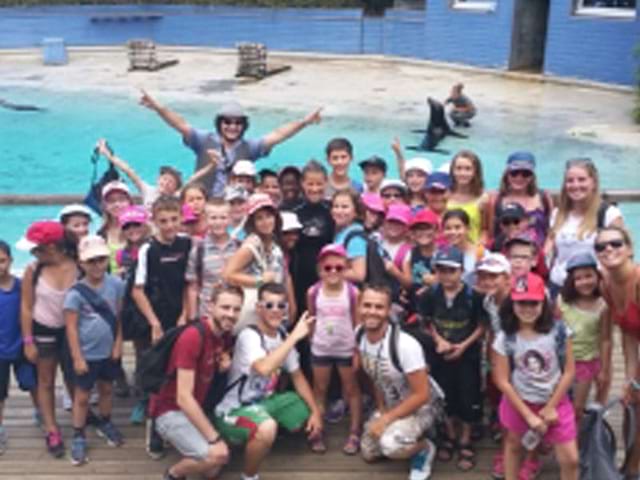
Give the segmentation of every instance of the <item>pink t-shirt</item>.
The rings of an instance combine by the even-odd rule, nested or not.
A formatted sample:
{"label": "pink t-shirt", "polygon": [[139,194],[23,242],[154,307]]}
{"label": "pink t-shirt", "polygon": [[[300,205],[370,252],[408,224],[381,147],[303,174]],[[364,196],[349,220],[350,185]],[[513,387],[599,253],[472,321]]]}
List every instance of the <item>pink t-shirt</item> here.
{"label": "pink t-shirt", "polygon": [[315,304],[316,322],[314,333],[311,343],[312,354],[316,356],[327,356],[345,358],[349,358],[353,356],[355,348],[355,338],[348,286],[346,282],[340,295],[334,297],[326,295],[320,286]]}

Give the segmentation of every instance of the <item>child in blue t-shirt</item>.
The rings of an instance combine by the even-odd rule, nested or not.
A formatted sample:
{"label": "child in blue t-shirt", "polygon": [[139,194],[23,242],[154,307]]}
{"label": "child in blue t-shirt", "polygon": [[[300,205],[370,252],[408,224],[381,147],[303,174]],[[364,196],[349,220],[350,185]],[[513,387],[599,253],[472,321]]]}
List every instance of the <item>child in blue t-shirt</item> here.
{"label": "child in blue t-shirt", "polygon": [[36,378],[35,367],[24,358],[20,321],[21,281],[10,273],[10,269],[12,261],[11,250],[7,243],[0,239],[0,456],[7,448],[7,435],[2,424],[3,419],[4,403],[8,395],[11,366],[21,390],[30,392],[36,410],[35,419],[39,418],[36,399]]}
{"label": "child in blue t-shirt", "polygon": [[99,397],[99,421],[96,432],[111,446],[120,446],[123,442],[122,435],[111,422],[112,398],[112,384],[118,373],[118,364],[122,351],[122,332],[119,318],[124,290],[124,285],[121,279],[106,273],[108,268],[109,248],[100,236],[87,236],[79,242],[79,262],[86,275],[68,291],[64,303],[64,313],[68,343],[73,363],[74,378],[73,421],[74,435],[71,451],[71,461],[75,466],[87,462],[87,443],[84,433],[88,409],[89,393],[93,387],[97,386]]}

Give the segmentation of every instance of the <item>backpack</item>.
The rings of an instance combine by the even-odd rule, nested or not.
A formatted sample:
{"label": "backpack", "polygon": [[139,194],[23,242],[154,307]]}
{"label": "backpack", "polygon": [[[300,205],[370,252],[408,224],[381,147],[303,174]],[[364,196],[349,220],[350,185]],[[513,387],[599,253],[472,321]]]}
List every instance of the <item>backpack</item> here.
{"label": "backpack", "polygon": [[616,203],[610,203],[606,201],[602,200],[598,208],[597,215],[597,229],[601,229],[605,227],[606,211],[612,206]]}
{"label": "backpack", "polygon": [[616,443],[615,432],[605,418],[609,411],[618,404],[623,405],[625,416],[625,461],[625,464],[633,448],[635,439],[635,411],[631,406],[622,404],[621,399],[612,399],[607,405],[591,404],[586,409],[579,430],[579,480],[623,480],[626,476],[616,464],[616,453],[617,447]]}
{"label": "backpack", "polygon": [[[357,289],[352,283],[347,281],[345,282],[347,286],[351,316],[352,320],[355,319],[355,316]],[[312,304],[308,306],[309,310],[314,315],[317,310],[316,305],[320,290],[321,286],[321,280],[312,285],[310,294],[311,296]]]}
{"label": "backpack", "polygon": [[198,356],[198,362],[199,364],[204,350],[204,328],[201,322],[198,321],[178,326],[168,330],[164,334],[158,341],[142,354],[137,365],[136,374],[137,380],[141,389],[146,393],[157,393],[168,381],[176,376],[176,372],[166,372],[168,365],[174,346],[176,342],[184,331],[189,328],[196,328],[200,336],[200,352]]}
{"label": "backpack", "polygon": [[[556,353],[559,365],[563,372],[566,360],[566,350],[567,328],[563,322],[558,320],[553,326]],[[505,340],[505,353],[508,358],[511,371],[513,372],[515,365],[516,333],[506,335]]]}
{"label": "backpack", "polygon": [[150,333],[150,326],[146,318],[139,309],[131,294],[134,286],[137,267],[137,260],[133,264],[129,269],[125,278],[125,287],[122,305],[121,317],[123,337],[126,340],[133,340],[147,337]]}
{"label": "backpack", "polygon": [[393,279],[388,273],[386,269],[385,264],[380,252],[378,243],[367,235],[365,231],[358,229],[347,234],[343,242],[344,249],[347,249],[348,244],[353,238],[360,237],[366,241],[366,254],[365,258],[366,264],[366,271],[365,278],[363,283],[374,285],[389,285],[393,283]]}
{"label": "backpack", "polygon": [[108,183],[115,180],[119,180],[120,176],[114,165],[110,162],[108,167],[97,182],[97,166],[100,156],[97,149],[94,149],[91,159],[91,163],[93,164],[93,170],[89,190],[84,199],[85,204],[99,215],[102,215],[102,188]]}

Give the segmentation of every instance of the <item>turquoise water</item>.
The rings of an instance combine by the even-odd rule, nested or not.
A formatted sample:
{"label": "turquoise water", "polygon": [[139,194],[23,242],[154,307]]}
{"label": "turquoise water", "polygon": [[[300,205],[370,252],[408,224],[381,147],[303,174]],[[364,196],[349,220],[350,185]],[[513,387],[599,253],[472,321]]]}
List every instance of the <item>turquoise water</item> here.
{"label": "turquoise water", "polygon": [[[159,165],[172,164],[187,174],[193,170],[194,159],[191,151],[183,146],[179,137],[151,112],[137,105],[135,98],[92,93],[64,93],[22,88],[4,88],[0,87],[0,97],[9,98],[16,103],[32,103],[48,109],[45,113],[21,113],[0,109],[0,193],[84,193],[88,187],[91,173],[90,155],[96,140],[101,137],[107,138],[117,154],[129,162],[147,182],[153,183]],[[573,124],[569,116],[555,115],[551,118],[542,108],[519,115],[505,109],[486,113],[469,132],[469,139],[446,139],[441,146],[454,152],[462,148],[470,148],[479,154],[483,163],[488,188],[495,188],[502,172],[506,156],[513,150],[530,149],[539,159],[538,173],[540,184],[546,188],[559,189],[564,162],[574,156],[591,156],[599,166],[603,188],[638,188],[637,153],[628,148],[597,145],[566,136],[564,132]],[[389,144],[396,134],[404,146],[419,142],[420,135],[411,133],[411,129],[423,127],[424,119],[412,121],[400,119],[390,111],[388,117],[384,111],[378,117],[351,115],[325,118],[322,124],[310,127],[289,141],[275,148],[270,156],[259,161],[257,166],[278,168],[288,164],[302,165],[310,158],[322,159],[324,145],[333,136],[346,136],[354,143],[356,160],[376,153],[389,160],[393,159]],[[32,220],[54,216],[60,207],[0,207],[1,238],[14,243]],[[249,109],[251,120],[250,136],[258,136],[306,113],[272,108]],[[210,128],[217,105],[206,103],[171,102],[170,106],[197,127]],[[640,231],[640,205],[622,205],[625,216],[633,231]],[[449,160],[450,155],[426,154],[437,166]],[[23,265],[28,256],[16,255],[17,265]],[[360,177],[359,167],[352,165],[353,177]]]}

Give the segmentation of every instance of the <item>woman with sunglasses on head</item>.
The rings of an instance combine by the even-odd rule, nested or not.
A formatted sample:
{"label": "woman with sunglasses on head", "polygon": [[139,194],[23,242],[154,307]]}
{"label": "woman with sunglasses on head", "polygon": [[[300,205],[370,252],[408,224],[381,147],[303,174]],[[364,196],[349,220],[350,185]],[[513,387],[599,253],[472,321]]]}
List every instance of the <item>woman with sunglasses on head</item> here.
{"label": "woman with sunglasses on head", "polygon": [[599,188],[599,177],[597,169],[591,160],[586,158],[580,158],[567,161],[558,207],[553,211],[550,221],[550,231],[544,249],[546,255],[552,257],[550,277],[550,291],[554,298],[566,279],[566,266],[569,259],[578,253],[593,253],[594,241],[598,228],[623,225],[622,214],[616,206],[608,204],[601,199]]}
{"label": "woman with sunglasses on head", "polygon": [[500,216],[502,207],[510,203],[519,203],[524,208],[530,228],[535,234],[538,247],[542,247],[548,231],[549,219],[553,206],[553,201],[548,193],[538,188],[535,173],[536,161],[533,154],[525,151],[512,153],[508,158],[506,168],[501,180],[498,193],[490,196],[488,206],[486,210],[486,222],[488,234],[494,238],[499,232],[499,226],[497,220]]}
{"label": "woman with sunglasses on head", "polygon": [[597,381],[605,387],[610,383],[613,374],[612,369],[611,352],[613,325],[615,324],[621,329],[626,383],[624,384],[623,397],[625,401],[634,405],[636,412],[636,437],[631,451],[626,460],[623,473],[625,479],[637,479],[640,473],[640,356],[639,352],[640,340],[640,266],[633,261],[633,246],[630,235],[624,228],[617,226],[610,226],[598,230],[595,239],[594,248],[603,273],[602,293],[608,307],[608,314],[604,318],[600,333],[602,345],[601,350],[601,369]]}

